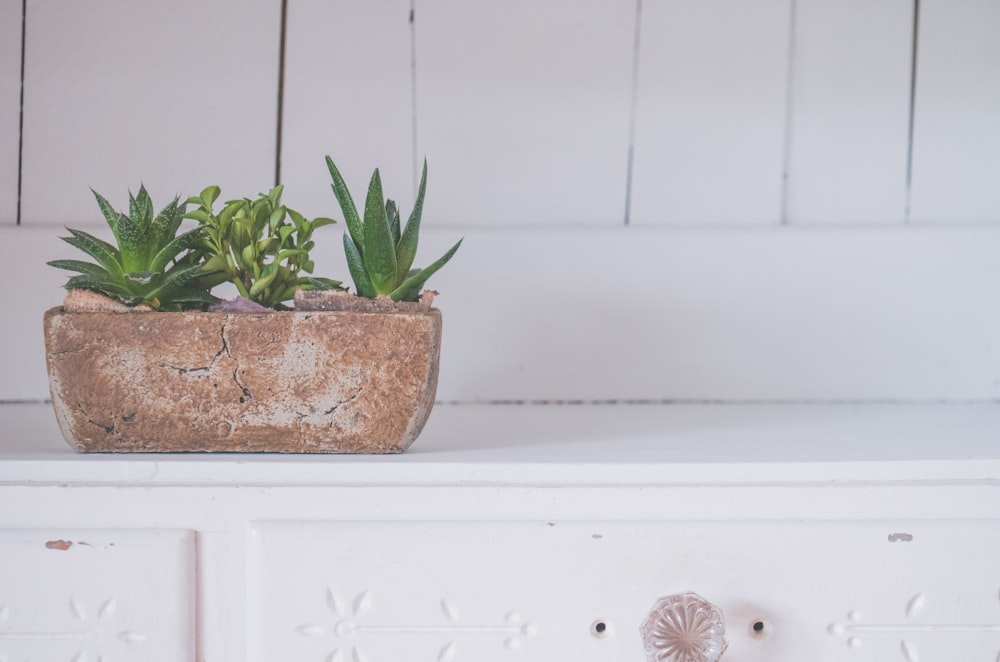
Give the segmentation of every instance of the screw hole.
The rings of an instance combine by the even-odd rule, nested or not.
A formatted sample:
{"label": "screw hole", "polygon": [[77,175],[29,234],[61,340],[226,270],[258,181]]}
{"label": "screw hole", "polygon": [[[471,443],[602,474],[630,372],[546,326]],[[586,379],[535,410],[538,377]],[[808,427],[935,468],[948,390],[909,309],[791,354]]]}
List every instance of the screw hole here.
{"label": "screw hole", "polygon": [[753,637],[760,638],[768,635],[769,629],[764,621],[758,620],[753,622],[751,626],[751,633]]}
{"label": "screw hole", "polygon": [[611,636],[611,627],[605,620],[596,620],[591,627],[591,632],[594,637],[599,638],[605,638]]}

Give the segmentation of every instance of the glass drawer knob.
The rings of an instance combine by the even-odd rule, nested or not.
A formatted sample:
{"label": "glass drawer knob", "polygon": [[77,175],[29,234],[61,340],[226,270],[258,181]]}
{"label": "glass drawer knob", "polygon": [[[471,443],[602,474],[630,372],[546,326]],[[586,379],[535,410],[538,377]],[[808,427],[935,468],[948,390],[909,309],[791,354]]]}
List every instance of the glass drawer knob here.
{"label": "glass drawer knob", "polygon": [[655,604],[641,627],[647,662],[718,662],[727,648],[724,618],[720,609],[694,593],[689,592],[660,598]]}

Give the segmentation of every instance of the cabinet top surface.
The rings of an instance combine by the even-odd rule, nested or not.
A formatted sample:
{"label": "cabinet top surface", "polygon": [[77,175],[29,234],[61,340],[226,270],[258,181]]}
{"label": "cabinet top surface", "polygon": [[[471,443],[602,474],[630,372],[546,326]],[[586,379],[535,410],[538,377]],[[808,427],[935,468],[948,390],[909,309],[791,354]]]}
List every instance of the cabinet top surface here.
{"label": "cabinet top surface", "polygon": [[438,405],[418,441],[404,454],[385,456],[341,455],[203,454],[79,454],[62,440],[50,406],[43,404],[0,404],[0,484],[59,483],[194,484],[205,485],[656,485],[943,481],[1000,481],[1000,404],[935,405]]}

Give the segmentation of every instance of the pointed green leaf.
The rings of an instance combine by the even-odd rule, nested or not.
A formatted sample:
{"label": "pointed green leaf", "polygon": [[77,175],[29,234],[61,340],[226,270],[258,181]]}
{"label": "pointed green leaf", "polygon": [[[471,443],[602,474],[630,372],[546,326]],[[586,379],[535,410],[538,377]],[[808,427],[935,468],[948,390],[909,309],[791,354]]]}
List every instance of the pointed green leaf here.
{"label": "pointed green leaf", "polygon": [[[146,257],[147,263],[151,263],[164,247],[174,240],[182,221],[183,209],[180,205],[179,197],[175,197],[153,220],[150,226]],[[155,269],[158,267],[149,267]]]}
{"label": "pointed green leaf", "polygon": [[148,235],[145,229],[134,219],[127,216],[121,215],[118,224],[118,239],[121,256],[122,269],[127,272],[144,270],[147,265],[147,258],[146,254]]}
{"label": "pointed green leaf", "polygon": [[182,288],[169,291],[169,301],[177,303],[200,303],[209,304],[217,302],[218,298],[203,290],[191,288]]}
{"label": "pointed green leaf", "polygon": [[111,229],[117,240],[117,225],[119,214],[110,204],[106,199],[93,189],[91,190],[96,199],[100,209],[108,225]]}
{"label": "pointed green leaf", "polygon": [[364,237],[362,223],[350,193],[339,171],[329,156],[325,156],[326,162],[333,181],[331,185],[335,196],[343,212],[348,230],[360,255],[365,254]]}
{"label": "pointed green leaf", "polygon": [[76,260],[54,260],[46,263],[50,266],[76,272],[87,275],[103,278],[110,280],[112,279],[109,273],[103,268],[95,264]]}
{"label": "pointed green leaf", "polygon": [[201,228],[195,228],[175,238],[158,252],[150,262],[148,269],[158,271],[163,270],[171,260],[175,259],[183,250],[191,248],[197,245],[203,236],[203,232]]}
{"label": "pointed green leaf", "polygon": [[345,233],[343,238],[347,263],[358,295],[370,299],[375,299],[376,293],[363,263],[362,257],[353,240],[349,235]]}
{"label": "pointed green leaf", "polygon": [[150,197],[143,184],[141,183],[139,193],[134,197],[130,196],[130,211],[129,215],[136,225],[141,228],[143,232],[147,231],[152,220],[153,216],[153,206]]}
{"label": "pointed green leaf", "polygon": [[149,299],[158,298],[165,301],[170,299],[166,295],[172,290],[178,289],[190,282],[205,275],[200,264],[194,264],[171,270],[164,275],[159,284],[144,296]]}
{"label": "pointed green leaf", "polygon": [[426,189],[427,175],[427,163],[425,158],[421,178],[415,203],[405,227],[396,247],[397,265],[397,272],[401,282],[404,276],[411,268],[417,252],[422,211]]}
{"label": "pointed green leaf", "polygon": [[400,219],[398,207],[393,200],[386,200],[386,214],[390,229],[393,244],[394,248],[398,243],[400,239]]}
{"label": "pointed green leaf", "polygon": [[112,277],[119,278],[123,272],[120,253],[115,247],[85,232],[67,228],[72,236],[63,238],[63,240],[88,254],[107,270]]}
{"label": "pointed green leaf", "polygon": [[372,176],[365,205],[364,218],[364,264],[375,290],[379,294],[388,294],[396,288],[396,264],[395,247],[393,243],[387,217],[380,176],[377,167]]}
{"label": "pointed green leaf", "polygon": [[93,276],[84,274],[69,279],[64,288],[68,290],[75,289],[84,289],[104,293],[115,297],[124,300],[124,297],[131,297],[131,294],[122,283]]}
{"label": "pointed green leaf", "polygon": [[429,278],[448,262],[458,249],[463,240],[460,240],[440,258],[429,266],[416,274],[408,278],[390,295],[393,300],[400,301],[413,301],[417,299],[421,289]]}
{"label": "pointed green leaf", "polygon": [[131,272],[124,274],[124,281],[131,291],[136,292],[142,292],[157,286],[163,281],[163,272],[142,271],[137,272]]}

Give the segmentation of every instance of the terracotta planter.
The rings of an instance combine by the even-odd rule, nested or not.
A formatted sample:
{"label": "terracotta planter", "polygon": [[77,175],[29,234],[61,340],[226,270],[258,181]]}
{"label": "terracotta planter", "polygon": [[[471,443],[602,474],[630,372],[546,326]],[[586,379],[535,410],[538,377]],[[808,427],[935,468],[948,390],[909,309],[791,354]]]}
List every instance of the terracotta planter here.
{"label": "terracotta planter", "polygon": [[416,439],[430,414],[436,391],[442,319],[437,308],[416,312],[285,312],[251,313],[66,312],[60,307],[46,312],[44,326],[51,394],[60,429],[69,443],[84,452],[178,452],[394,453],[403,451]]}

